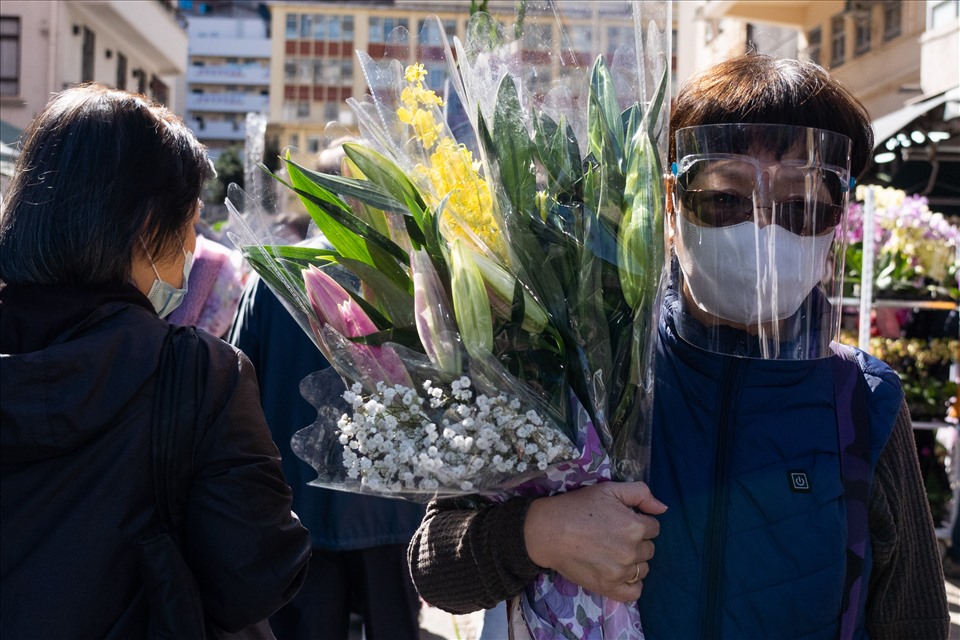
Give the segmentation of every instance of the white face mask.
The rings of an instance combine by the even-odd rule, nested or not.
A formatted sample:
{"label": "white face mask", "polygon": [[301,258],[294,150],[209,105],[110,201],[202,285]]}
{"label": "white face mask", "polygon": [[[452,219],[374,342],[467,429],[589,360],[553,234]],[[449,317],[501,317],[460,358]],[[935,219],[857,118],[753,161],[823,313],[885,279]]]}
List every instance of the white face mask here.
{"label": "white face mask", "polygon": [[182,249],[185,256],[185,260],[183,268],[183,288],[178,288],[162,280],[152,259],[148,256],[156,277],[147,296],[159,317],[165,318],[181,305],[188,291],[188,285],[189,275],[194,259],[193,253]]}
{"label": "white face mask", "polygon": [[752,221],[723,227],[709,227],[692,224],[682,215],[677,215],[677,229],[682,247],[676,252],[690,294],[698,307],[709,314],[733,323],[747,325],[785,319],[794,314],[827,272],[827,256],[834,238],[833,232],[818,236],[800,236],[773,224],[758,228]]}

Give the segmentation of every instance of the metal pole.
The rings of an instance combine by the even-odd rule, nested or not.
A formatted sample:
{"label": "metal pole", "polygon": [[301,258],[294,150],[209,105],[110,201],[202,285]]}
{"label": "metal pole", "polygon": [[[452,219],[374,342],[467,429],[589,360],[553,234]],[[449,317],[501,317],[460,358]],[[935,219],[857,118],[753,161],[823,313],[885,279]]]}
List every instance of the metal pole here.
{"label": "metal pole", "polygon": [[858,346],[863,351],[869,353],[869,346],[871,323],[871,312],[873,300],[874,256],[875,230],[874,225],[875,211],[874,186],[866,187],[863,217],[863,248],[861,272]]}

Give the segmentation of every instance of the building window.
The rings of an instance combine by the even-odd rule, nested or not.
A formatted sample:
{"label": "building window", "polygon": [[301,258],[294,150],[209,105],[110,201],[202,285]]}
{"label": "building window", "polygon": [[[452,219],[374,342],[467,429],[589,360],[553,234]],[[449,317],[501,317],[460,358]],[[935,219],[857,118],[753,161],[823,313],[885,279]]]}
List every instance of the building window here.
{"label": "building window", "polygon": [[286,39],[296,39],[298,34],[298,14],[292,13],[286,15],[286,29],[285,31]]}
{"label": "building window", "polygon": [[705,21],[705,42],[709,43],[719,36],[723,33],[723,27],[721,21],[717,19],[709,19]]}
{"label": "building window", "polygon": [[930,16],[930,29],[938,29],[954,23],[960,15],[960,4],[955,0],[943,0],[932,5]]}
{"label": "building window", "polygon": [[[436,28],[436,21],[432,20],[428,21],[424,20],[419,20],[417,28],[417,32],[420,46],[442,46],[444,38]],[[452,37],[456,35],[456,20],[442,20],[443,33],[447,41],[451,41]],[[424,33],[424,27],[428,27],[426,33]]]}
{"label": "building window", "polygon": [[138,68],[133,70],[132,74],[137,80],[137,87],[136,92],[140,94],[145,94],[146,90],[146,74],[143,69]]}
{"label": "building window", "polygon": [[353,62],[353,58],[343,58],[340,62],[341,69],[340,70],[341,86],[352,86],[353,82],[354,69]]}
{"label": "building window", "polygon": [[116,84],[118,89],[122,90],[126,90],[127,86],[127,66],[128,68],[127,57],[123,54],[118,52],[117,59],[117,73]]}
{"label": "building window", "polygon": [[315,17],[314,24],[314,31],[313,38],[317,41],[323,41],[327,40],[328,34],[328,20],[326,15],[319,15]]}
{"label": "building window", "polygon": [[313,136],[309,136],[307,140],[307,151],[310,153],[319,153],[320,149],[320,142],[319,138]]}
{"label": "building window", "polygon": [[342,33],[342,40],[346,42],[351,42],[354,38],[354,18],[351,16],[346,16],[343,18]]}
{"label": "building window", "polygon": [[339,116],[339,105],[335,102],[325,102],[324,105],[324,118],[326,122],[334,121],[338,120]]}
{"label": "building window", "polygon": [[166,84],[156,76],[151,76],[150,87],[151,97],[158,103],[166,105],[169,100],[169,90]]}
{"label": "building window", "polygon": [[408,21],[404,18],[369,17],[369,43],[386,43],[388,37],[393,30],[398,27],[408,28]]}
{"label": "building window", "polygon": [[81,67],[81,82],[92,82],[94,79],[94,65],[95,33],[84,25],[83,30]]}
{"label": "building window", "polygon": [[809,61],[819,65],[821,64],[822,32],[821,27],[812,28],[807,34],[807,43],[806,54]]}
{"label": "building window", "polygon": [[571,49],[575,52],[588,52],[592,51],[593,45],[593,29],[585,25],[578,28],[570,30]]}
{"label": "building window", "polygon": [[298,66],[296,61],[287,59],[284,64],[284,80],[291,82],[296,79],[297,67]]}
{"label": "building window", "polygon": [[302,84],[311,84],[313,79],[314,69],[313,59],[301,59],[299,62],[299,66],[298,81]]}
{"label": "building window", "polygon": [[313,16],[309,14],[303,14],[301,18],[299,35],[300,39],[311,39],[313,32]]}
{"label": "building window", "polygon": [[0,20],[0,96],[19,96],[20,28],[20,18],[3,16]]}
{"label": "building window", "polygon": [[831,18],[831,66],[837,66],[842,64],[845,60],[845,19],[843,15],[838,15]]}
{"label": "building window", "polygon": [[858,56],[868,52],[871,48],[872,13],[868,8],[862,12],[855,15],[855,44],[854,55]]}
{"label": "building window", "polygon": [[525,50],[550,51],[554,48],[553,33],[553,28],[551,23],[531,23],[525,25],[522,37],[522,45]]}
{"label": "building window", "polygon": [[899,36],[901,32],[902,16],[902,4],[901,0],[886,0],[883,5],[884,42],[890,40]]}
{"label": "building window", "polygon": [[342,20],[340,16],[330,16],[328,20],[328,37],[329,41],[336,42],[341,40],[342,36]]}
{"label": "building window", "polygon": [[340,60],[325,60],[323,64],[323,84],[329,87],[336,87],[340,86]]}
{"label": "building window", "polygon": [[310,105],[309,101],[299,101],[296,105],[296,118],[309,118],[310,114]]}
{"label": "building window", "polygon": [[606,51],[609,57],[614,53],[619,45],[631,42],[634,35],[632,27],[611,26],[607,28],[606,34],[607,42]]}

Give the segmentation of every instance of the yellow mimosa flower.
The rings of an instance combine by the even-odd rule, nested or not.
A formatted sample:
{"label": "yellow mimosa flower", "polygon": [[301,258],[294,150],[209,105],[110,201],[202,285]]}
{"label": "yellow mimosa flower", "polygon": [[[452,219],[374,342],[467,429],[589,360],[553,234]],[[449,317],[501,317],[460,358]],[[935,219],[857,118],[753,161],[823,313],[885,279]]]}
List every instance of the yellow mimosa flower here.
{"label": "yellow mimosa flower", "polygon": [[408,66],[405,71],[405,79],[411,83],[420,83],[426,75],[425,67],[421,62],[413,65]]}
{"label": "yellow mimosa flower", "polygon": [[[471,245],[476,245],[476,237],[503,260],[504,256],[500,230],[493,216],[493,202],[489,187],[479,173],[480,163],[474,160],[469,150],[444,133],[445,125],[436,121],[436,108],[443,105],[443,101],[431,90],[422,85],[427,73],[421,63],[406,67],[404,77],[409,84],[401,92],[400,100],[403,106],[397,109],[397,117],[403,123],[411,126],[415,137],[428,155],[428,163],[415,166],[414,175],[429,188],[424,191],[432,207],[437,207],[443,198],[448,198],[444,211],[442,227],[447,238],[461,237]],[[467,227],[471,233],[466,233],[462,226]]]}

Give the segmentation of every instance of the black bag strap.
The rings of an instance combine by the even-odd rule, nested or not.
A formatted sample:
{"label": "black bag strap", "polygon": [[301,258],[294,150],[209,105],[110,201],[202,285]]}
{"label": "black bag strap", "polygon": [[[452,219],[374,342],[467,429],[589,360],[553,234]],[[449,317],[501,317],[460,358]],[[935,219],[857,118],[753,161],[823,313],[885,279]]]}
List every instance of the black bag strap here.
{"label": "black bag strap", "polygon": [[170,325],[160,357],[155,398],[152,415],[152,440],[154,489],[158,515],[168,532],[179,542],[194,465],[194,438],[202,393],[202,378],[206,357],[195,328]]}
{"label": "black bag strap", "polygon": [[202,601],[195,578],[182,552],[183,525],[193,470],[193,453],[199,402],[202,396],[200,373],[205,370],[205,353],[193,328],[170,325],[160,355],[151,420],[151,439],[155,509],[159,521],[153,534],[142,539],[144,587],[149,608],[147,636],[151,640],[204,640],[207,635]]}

